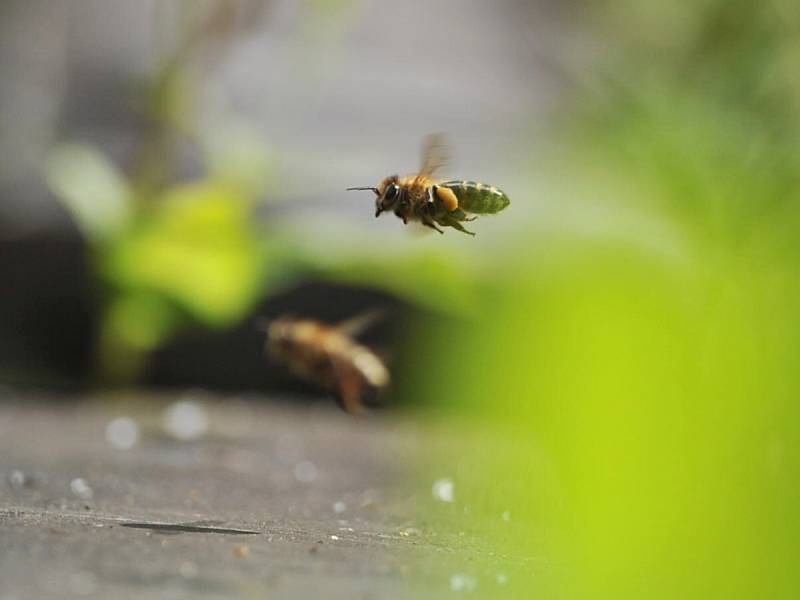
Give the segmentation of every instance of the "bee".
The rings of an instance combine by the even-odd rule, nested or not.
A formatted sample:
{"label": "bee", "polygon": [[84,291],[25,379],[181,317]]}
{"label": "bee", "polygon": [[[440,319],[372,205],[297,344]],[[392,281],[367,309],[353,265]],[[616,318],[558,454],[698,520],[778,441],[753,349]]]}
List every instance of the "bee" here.
{"label": "bee", "polygon": [[376,187],[354,187],[347,190],[370,190],[376,194],[376,217],[390,210],[406,224],[410,221],[416,221],[439,232],[444,233],[438,226],[451,227],[466,234],[475,235],[461,224],[475,220],[479,214],[495,214],[506,208],[510,203],[508,196],[499,189],[479,182],[462,180],[438,181],[433,178],[434,173],[446,164],[448,155],[446,143],[442,134],[432,134],[425,139],[422,151],[422,164],[419,173],[401,177],[394,175],[387,177]]}
{"label": "bee", "polygon": [[337,325],[330,325],[315,320],[283,316],[264,324],[266,332],[266,348],[270,357],[283,364],[298,377],[313,383],[337,396],[345,410],[350,413],[359,414],[366,411],[366,404],[373,404],[390,383],[390,374],[382,359],[371,349],[355,341],[354,337],[380,317],[381,313],[370,312]]}

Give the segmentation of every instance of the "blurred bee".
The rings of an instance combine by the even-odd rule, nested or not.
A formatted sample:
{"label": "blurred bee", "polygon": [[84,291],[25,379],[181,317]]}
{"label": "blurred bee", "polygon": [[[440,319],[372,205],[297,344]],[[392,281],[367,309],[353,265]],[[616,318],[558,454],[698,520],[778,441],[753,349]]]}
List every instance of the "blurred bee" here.
{"label": "blurred bee", "polygon": [[266,348],[271,358],[286,365],[291,372],[301,378],[314,383],[337,396],[346,411],[352,413],[364,413],[367,405],[375,403],[390,381],[389,371],[380,357],[370,349],[354,340],[355,336],[374,322],[382,314],[371,312],[337,325],[329,325],[313,320],[282,316],[265,325],[267,335]]}
{"label": "blurred bee", "polygon": [[427,137],[423,145],[421,169],[419,173],[401,177],[394,175],[387,177],[376,187],[354,187],[347,190],[372,190],[376,195],[376,218],[384,211],[391,211],[406,224],[410,221],[417,221],[439,232],[444,233],[437,225],[453,228],[470,235],[476,235],[463,227],[462,223],[475,220],[477,214],[496,214],[511,204],[508,195],[495,187],[473,181],[455,180],[440,182],[432,178],[434,173],[446,164],[448,154],[444,137],[439,133]]}

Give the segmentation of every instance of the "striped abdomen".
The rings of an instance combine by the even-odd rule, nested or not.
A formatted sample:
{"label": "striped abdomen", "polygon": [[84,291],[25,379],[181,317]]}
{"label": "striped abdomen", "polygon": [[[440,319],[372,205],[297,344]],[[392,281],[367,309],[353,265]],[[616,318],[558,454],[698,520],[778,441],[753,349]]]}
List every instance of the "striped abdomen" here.
{"label": "striped abdomen", "polygon": [[467,212],[477,214],[492,214],[500,212],[510,204],[510,200],[504,192],[492,186],[472,181],[460,181],[454,180],[441,183],[440,186],[451,189],[458,199],[460,208]]}

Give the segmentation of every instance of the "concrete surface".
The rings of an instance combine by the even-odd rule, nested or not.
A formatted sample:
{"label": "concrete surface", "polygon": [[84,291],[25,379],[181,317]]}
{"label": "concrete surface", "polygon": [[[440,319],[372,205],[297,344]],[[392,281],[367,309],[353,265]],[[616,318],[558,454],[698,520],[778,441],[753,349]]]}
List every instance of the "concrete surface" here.
{"label": "concrete surface", "polygon": [[310,405],[265,402],[258,398],[221,398],[191,392],[167,397],[137,394],[54,403],[26,396],[0,404],[0,600],[39,598],[393,598],[450,593],[449,575],[438,577],[433,559],[453,552],[426,534],[414,520],[415,497],[400,485],[415,444],[413,429],[386,416],[357,420],[341,413],[327,400]]}

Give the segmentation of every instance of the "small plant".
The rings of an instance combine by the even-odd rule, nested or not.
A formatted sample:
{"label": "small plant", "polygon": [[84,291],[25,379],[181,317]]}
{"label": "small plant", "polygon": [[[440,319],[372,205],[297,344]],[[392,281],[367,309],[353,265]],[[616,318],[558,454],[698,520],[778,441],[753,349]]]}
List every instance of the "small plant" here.
{"label": "small plant", "polygon": [[[67,143],[55,148],[45,169],[48,184],[68,210],[88,245],[102,307],[97,363],[99,380],[131,383],[137,377],[148,353],[191,322],[213,327],[227,327],[244,316],[259,296],[265,263],[263,246],[252,223],[251,213],[258,197],[268,188],[272,164],[266,147],[243,127],[226,123],[209,131],[197,129],[193,102],[195,87],[192,74],[201,54],[221,51],[233,34],[236,14],[232,3],[219,1],[206,11],[186,10],[175,49],[164,61],[142,96],[141,109],[147,124],[127,170],[120,169],[100,150],[87,144]],[[189,181],[178,181],[174,166],[180,159],[176,146],[179,139],[188,141],[201,149],[202,176]]]}

